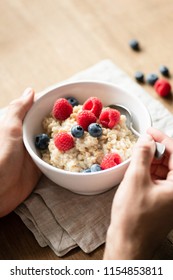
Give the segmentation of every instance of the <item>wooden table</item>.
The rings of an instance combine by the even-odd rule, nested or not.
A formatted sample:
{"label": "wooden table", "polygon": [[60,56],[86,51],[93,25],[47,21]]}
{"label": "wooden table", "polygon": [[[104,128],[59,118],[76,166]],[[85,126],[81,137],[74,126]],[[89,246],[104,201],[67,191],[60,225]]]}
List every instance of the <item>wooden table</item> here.
{"label": "wooden table", "polygon": [[[7,106],[12,99],[19,97],[26,87],[31,86],[38,92],[51,85],[68,78],[72,75],[93,65],[101,60],[109,58],[132,77],[136,70],[141,70],[145,75],[153,72],[159,74],[159,66],[163,64],[169,67],[170,71],[173,72],[173,38],[172,34],[173,26],[173,0],[147,0],[143,1],[133,0],[84,0],[43,0],[33,0],[29,1],[21,0],[0,1],[0,9],[1,13],[0,24],[0,107]],[[13,212],[0,220],[0,259],[59,259],[49,248],[40,248],[36,241],[31,233]],[[67,255],[63,259],[102,259],[104,245],[88,256],[77,248]],[[152,87],[146,84],[142,86],[156,99],[163,103],[169,111],[173,113],[173,100],[172,95],[165,99],[158,97]],[[140,55],[129,48],[128,43],[131,38],[136,38],[140,43],[142,50]],[[168,241],[162,252],[158,254],[158,258],[172,259],[172,249]],[[173,87],[173,79],[170,77],[170,82]]]}

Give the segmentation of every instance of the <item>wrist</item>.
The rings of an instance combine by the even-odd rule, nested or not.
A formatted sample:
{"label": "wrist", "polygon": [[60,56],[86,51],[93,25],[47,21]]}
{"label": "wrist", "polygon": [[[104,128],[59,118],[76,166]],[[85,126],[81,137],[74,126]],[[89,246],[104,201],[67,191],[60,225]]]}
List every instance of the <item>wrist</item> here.
{"label": "wrist", "polygon": [[108,260],[128,259],[127,252],[126,243],[127,245],[127,239],[126,241],[124,235],[117,231],[115,233],[115,230],[110,225],[107,232],[106,240],[106,244],[105,248],[104,255],[103,259]]}
{"label": "wrist", "polygon": [[119,228],[115,231],[113,227],[110,225],[107,232],[106,243],[103,259],[106,260],[131,260],[148,259],[151,257],[148,250],[145,250],[144,246],[143,245],[138,238],[134,236],[132,237],[129,236],[128,232],[122,232]]}

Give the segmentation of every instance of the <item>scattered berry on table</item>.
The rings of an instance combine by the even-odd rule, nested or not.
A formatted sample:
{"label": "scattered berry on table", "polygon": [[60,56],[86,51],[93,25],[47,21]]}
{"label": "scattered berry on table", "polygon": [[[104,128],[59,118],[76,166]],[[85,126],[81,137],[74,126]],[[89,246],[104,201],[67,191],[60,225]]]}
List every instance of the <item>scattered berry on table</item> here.
{"label": "scattered berry on table", "polygon": [[76,138],[81,138],[84,134],[84,130],[82,126],[78,125],[74,125],[71,129],[71,134]]}
{"label": "scattered berry on table", "polygon": [[136,81],[141,82],[139,83],[144,83],[144,74],[142,72],[138,71],[135,73],[135,77]]}
{"label": "scattered berry on table", "polygon": [[93,172],[97,172],[102,170],[100,165],[98,164],[93,164],[90,169],[92,173]]}
{"label": "scattered berry on table", "polygon": [[110,108],[107,108],[103,110],[102,111],[100,115],[99,120],[103,127],[112,129],[115,126],[119,123],[120,119],[120,112],[118,110]]}
{"label": "scattered berry on table", "polygon": [[73,110],[73,108],[71,104],[66,100],[68,99],[63,98],[59,98],[54,104],[52,112],[53,117],[57,119],[58,120],[64,120],[68,118],[71,114]]}
{"label": "scattered berry on table", "polygon": [[113,167],[121,163],[122,161],[122,160],[119,154],[115,153],[108,153],[110,154],[106,154],[102,160],[101,165],[100,164],[102,170],[107,169]]}
{"label": "scattered berry on table", "polygon": [[84,130],[86,130],[87,132],[88,127],[91,123],[95,123],[97,119],[95,115],[90,111],[86,110],[84,110],[80,112],[79,113],[77,116],[77,121],[78,125],[82,126]]}
{"label": "scattered berry on table", "polygon": [[91,136],[94,137],[100,137],[102,134],[102,127],[97,123],[91,123],[88,127],[88,131]]}
{"label": "scattered berry on table", "polygon": [[159,69],[161,74],[166,77],[169,77],[170,75],[169,70],[166,66],[162,65],[161,65]]}
{"label": "scattered berry on table", "polygon": [[72,106],[72,107],[80,105],[79,104],[79,103],[77,99],[73,97],[68,97],[67,100]]}
{"label": "scattered berry on table", "polygon": [[60,132],[54,136],[54,143],[55,145],[59,150],[64,152],[69,150],[74,147],[74,139],[72,135],[66,132]]}
{"label": "scattered berry on table", "polygon": [[164,97],[168,95],[169,93],[170,95],[171,90],[171,86],[169,82],[167,80],[163,79],[158,79],[155,84],[154,87],[155,90],[159,96]]}
{"label": "scattered berry on table", "polygon": [[96,97],[89,97],[91,98],[87,99],[83,105],[82,109],[84,110],[88,110],[90,111],[98,118],[101,112],[103,106],[101,100]]}
{"label": "scattered berry on table", "polygon": [[43,133],[44,134],[38,134],[35,138],[35,144],[36,148],[41,149],[39,150],[44,150],[48,148],[49,143],[50,139],[48,135]]}
{"label": "scattered berry on table", "polygon": [[138,51],[140,50],[139,42],[135,39],[133,39],[129,41],[129,45],[133,50]]}
{"label": "scattered berry on table", "polygon": [[146,80],[148,84],[152,85],[156,84],[155,83],[158,79],[158,75],[153,73],[150,73],[152,74],[148,74],[146,77]]}

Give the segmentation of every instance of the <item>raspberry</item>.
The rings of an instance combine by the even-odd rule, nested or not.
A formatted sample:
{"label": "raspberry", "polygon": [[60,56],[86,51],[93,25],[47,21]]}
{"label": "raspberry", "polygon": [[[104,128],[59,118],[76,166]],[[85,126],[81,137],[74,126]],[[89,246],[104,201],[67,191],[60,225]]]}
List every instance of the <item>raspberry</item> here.
{"label": "raspberry", "polygon": [[77,123],[81,126],[82,126],[84,130],[87,130],[89,125],[92,123],[95,123],[96,121],[96,117],[92,112],[87,110],[84,110],[80,112],[77,116]]}
{"label": "raspberry", "polygon": [[160,97],[164,97],[166,96],[170,93],[171,89],[171,86],[169,82],[168,82],[164,79],[160,79],[158,80],[157,80],[154,86],[154,88],[158,95],[162,96]]}
{"label": "raspberry", "polygon": [[106,108],[108,109],[103,110],[100,115],[99,120],[103,127],[110,128],[110,129],[112,128],[119,123],[120,119],[120,112],[118,110],[110,108]]}
{"label": "raspberry", "polygon": [[96,97],[90,97],[83,105],[82,109],[84,110],[88,110],[90,111],[98,118],[101,112],[103,106],[101,101]]}
{"label": "raspberry", "polygon": [[122,160],[119,154],[115,153],[108,153],[110,154],[106,154],[102,160],[101,165],[100,164],[102,170],[107,169],[113,167],[121,163],[122,161]]}
{"label": "raspberry", "polygon": [[52,112],[52,115],[58,120],[64,120],[68,118],[71,114],[73,110],[73,108],[71,104],[64,98],[59,98],[54,104]]}
{"label": "raspberry", "polygon": [[74,139],[71,134],[70,134],[66,132],[60,132],[54,136],[54,143],[57,148],[61,151],[65,151],[64,152],[74,147]]}

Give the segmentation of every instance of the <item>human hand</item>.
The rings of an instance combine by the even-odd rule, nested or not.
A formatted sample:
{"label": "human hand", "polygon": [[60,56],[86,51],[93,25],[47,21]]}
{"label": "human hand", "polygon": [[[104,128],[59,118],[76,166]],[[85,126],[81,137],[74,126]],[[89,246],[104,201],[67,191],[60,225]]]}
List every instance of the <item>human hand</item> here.
{"label": "human hand", "polygon": [[[104,255],[104,259],[151,259],[155,252],[169,232],[173,227],[173,139],[172,139],[156,129],[150,128],[147,135],[140,138],[134,148],[132,159],[123,179],[115,195],[112,206],[111,221],[107,234],[106,245]],[[155,144],[154,140],[164,144],[166,148],[165,154],[162,159],[154,160]]]}
{"label": "human hand", "polygon": [[39,179],[41,173],[35,165],[24,147],[22,135],[22,122],[25,116],[25,115],[32,105],[34,97],[34,91],[29,88],[25,90],[24,95],[10,103],[5,114],[0,120],[1,133],[0,142],[1,151],[0,152],[0,217],[5,216],[16,208],[31,192]]}

